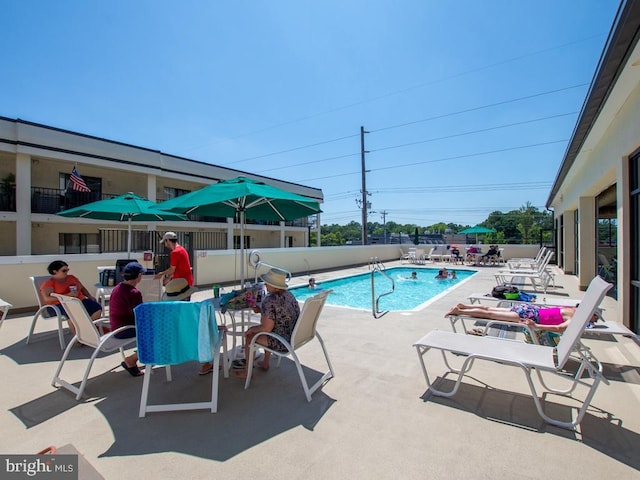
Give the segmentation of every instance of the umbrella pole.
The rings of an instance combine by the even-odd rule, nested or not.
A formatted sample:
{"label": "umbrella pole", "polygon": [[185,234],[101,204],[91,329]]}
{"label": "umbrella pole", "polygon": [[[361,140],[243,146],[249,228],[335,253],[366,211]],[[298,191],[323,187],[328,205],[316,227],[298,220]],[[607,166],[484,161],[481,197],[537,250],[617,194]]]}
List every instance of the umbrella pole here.
{"label": "umbrella pole", "polygon": [[245,213],[243,209],[240,212],[240,287],[243,288],[245,279],[244,263],[244,233]]}
{"label": "umbrella pole", "polygon": [[128,230],[127,249],[127,253],[128,257],[126,258],[130,259],[131,257],[131,242],[132,228],[132,224],[131,215],[129,215],[128,218]]}

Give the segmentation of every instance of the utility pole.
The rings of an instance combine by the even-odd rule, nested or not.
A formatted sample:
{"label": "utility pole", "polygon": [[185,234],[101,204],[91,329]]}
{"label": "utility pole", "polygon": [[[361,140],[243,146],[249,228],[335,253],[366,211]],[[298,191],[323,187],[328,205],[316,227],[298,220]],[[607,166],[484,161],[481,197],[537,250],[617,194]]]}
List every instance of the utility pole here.
{"label": "utility pole", "polygon": [[386,210],[384,210],[380,212],[380,214],[383,220],[384,239],[384,243],[386,246],[387,242],[386,221],[386,217],[388,213]]}
{"label": "utility pole", "polygon": [[365,131],[363,126],[361,126],[360,134],[361,138],[361,166],[362,188],[362,245],[367,245],[368,243],[367,212],[368,208],[366,182],[365,154],[369,152],[365,150],[364,134],[369,132]]}

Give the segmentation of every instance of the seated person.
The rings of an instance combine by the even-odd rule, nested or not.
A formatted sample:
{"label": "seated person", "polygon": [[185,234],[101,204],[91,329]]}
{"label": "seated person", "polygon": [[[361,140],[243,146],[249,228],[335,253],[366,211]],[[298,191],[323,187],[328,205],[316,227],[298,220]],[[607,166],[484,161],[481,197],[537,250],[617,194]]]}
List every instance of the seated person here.
{"label": "seated person", "polygon": [[[261,280],[265,282],[268,295],[262,300],[260,324],[249,328],[245,335],[245,361],[253,361],[253,359],[249,359],[250,351],[250,343],[254,336],[260,332],[272,332],[280,335],[289,342],[300,313],[300,306],[292,293],[287,290],[286,273],[273,267],[268,273],[261,275]],[[259,336],[255,343],[266,346],[274,350],[285,352],[286,350],[279,340],[269,336]],[[269,370],[270,352],[265,351],[264,359],[257,364],[265,370]],[[234,376],[241,378],[247,378],[246,362],[243,369],[234,371]]]}
{"label": "seated person", "polygon": [[[41,295],[44,302],[49,305],[56,305],[60,310],[63,315],[67,315],[64,309],[60,304],[59,300],[50,294],[54,293],[74,297],[80,299],[92,320],[96,320],[102,317],[102,307],[83,285],[78,278],[69,273],[69,267],[67,263],[61,260],[57,260],[50,263],[47,268],[51,278],[47,280],[41,285],[40,290]],[[69,322],[70,331],[75,335],[75,327]]]}
{"label": "seated person", "polygon": [[488,250],[481,258],[483,262],[483,263],[487,263],[488,261],[495,260],[499,255],[500,254],[498,245],[490,245]]}
{"label": "seated person", "polygon": [[[126,325],[135,325],[135,321],[134,308],[138,305],[143,302],[142,295],[136,288],[142,279],[142,275],[146,270],[139,262],[130,262],[125,267],[123,271],[123,281],[118,284],[111,292],[109,305],[109,320],[112,331]],[[121,366],[133,376],[139,376],[143,374],[137,364],[138,358],[136,351],[121,362]],[[129,329],[122,332],[115,334],[115,338],[132,338],[136,336],[136,329]]]}
{"label": "seated person", "polygon": [[[511,307],[494,307],[479,305],[475,305],[459,304],[451,309],[445,316],[463,315],[478,318],[507,322],[521,323],[528,327],[553,332],[563,332],[567,327],[576,311],[575,307],[545,307],[524,303],[515,305]],[[593,315],[590,322],[597,322],[597,316]]]}
{"label": "seated person", "polygon": [[469,261],[474,261],[476,257],[476,253],[477,255],[479,253],[479,249],[474,246],[472,246],[467,249],[466,256],[466,260]]}
{"label": "seated person", "polygon": [[456,246],[452,246],[450,251],[451,255],[451,259],[454,261],[458,261],[462,259],[462,257],[460,254],[459,248]]}
{"label": "seated person", "polygon": [[435,279],[440,280],[444,280],[448,279],[448,273],[446,268],[444,266],[443,268],[439,270],[437,275],[435,278]]}

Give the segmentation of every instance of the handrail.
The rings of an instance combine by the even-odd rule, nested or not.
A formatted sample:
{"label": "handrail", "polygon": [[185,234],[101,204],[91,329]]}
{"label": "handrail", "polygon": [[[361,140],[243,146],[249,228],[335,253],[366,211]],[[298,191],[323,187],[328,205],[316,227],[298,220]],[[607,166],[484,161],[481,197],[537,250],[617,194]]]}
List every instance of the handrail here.
{"label": "handrail", "polygon": [[287,283],[291,280],[292,276],[291,272],[279,266],[270,264],[262,261],[260,255],[260,250],[252,250],[249,253],[247,258],[249,265],[253,267],[255,275],[254,278],[254,283],[258,283],[258,276],[257,272],[260,267],[263,266],[271,268],[275,268],[282,271],[286,274],[286,281]]}
{"label": "handrail", "polygon": [[[385,271],[385,267],[377,257],[371,257],[369,264],[371,271],[372,306],[372,313],[375,319],[380,318],[390,311],[379,311],[379,302],[381,298],[395,292],[395,282]],[[375,292],[375,272],[379,272],[391,281],[391,291],[382,294],[376,297]]]}

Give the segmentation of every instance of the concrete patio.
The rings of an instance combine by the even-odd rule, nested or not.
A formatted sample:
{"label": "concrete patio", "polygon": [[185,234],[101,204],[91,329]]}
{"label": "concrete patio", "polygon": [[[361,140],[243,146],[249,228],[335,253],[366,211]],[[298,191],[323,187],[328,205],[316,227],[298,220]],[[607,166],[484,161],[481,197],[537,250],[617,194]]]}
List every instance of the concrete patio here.
{"label": "concrete patio", "polygon": [[[538,416],[521,370],[479,361],[453,400],[426,396],[426,385],[412,343],[432,329],[451,330],[444,313],[471,293],[492,291],[495,267],[481,267],[476,275],[419,312],[391,313],[377,320],[368,312],[326,306],[319,326],[337,374],[307,404],[291,361],[284,360],[280,369],[256,372],[251,388],[245,392],[243,380],[221,378],[218,414],[202,411],[157,413],[137,418],[143,378],[133,378],[119,366],[119,355],[101,356],[94,365],[86,391],[89,399],[77,403],[69,392],[52,388],[50,382],[62,352],[55,337],[39,335],[35,344],[24,344],[32,316],[9,316],[0,330],[0,365],[4,386],[0,392],[2,434],[0,453],[33,454],[50,445],[72,444],[105,479],[175,478],[206,479],[289,478],[293,479],[362,478],[563,478],[640,478],[640,347],[631,339],[604,335],[584,340],[602,362],[611,385],[601,385],[578,431],[573,432],[547,425]],[[196,363],[174,367],[174,381],[169,385],[155,383],[150,392],[166,399],[177,392],[176,401],[206,399],[212,376],[198,376]],[[576,277],[557,274],[557,288],[540,297],[580,298]],[[306,345],[301,355],[309,376],[326,367],[318,344]],[[65,367],[66,376],[80,380],[89,348],[76,347]],[[576,402],[552,395],[545,403],[558,417],[574,415]],[[605,318],[614,319],[618,303],[608,296],[603,303]],[[366,267],[314,275],[318,281],[347,273],[368,271]],[[435,374],[445,371],[439,354],[427,355]],[[293,283],[307,283],[308,277],[300,276]],[[198,299],[210,295],[209,291],[197,294]]]}

